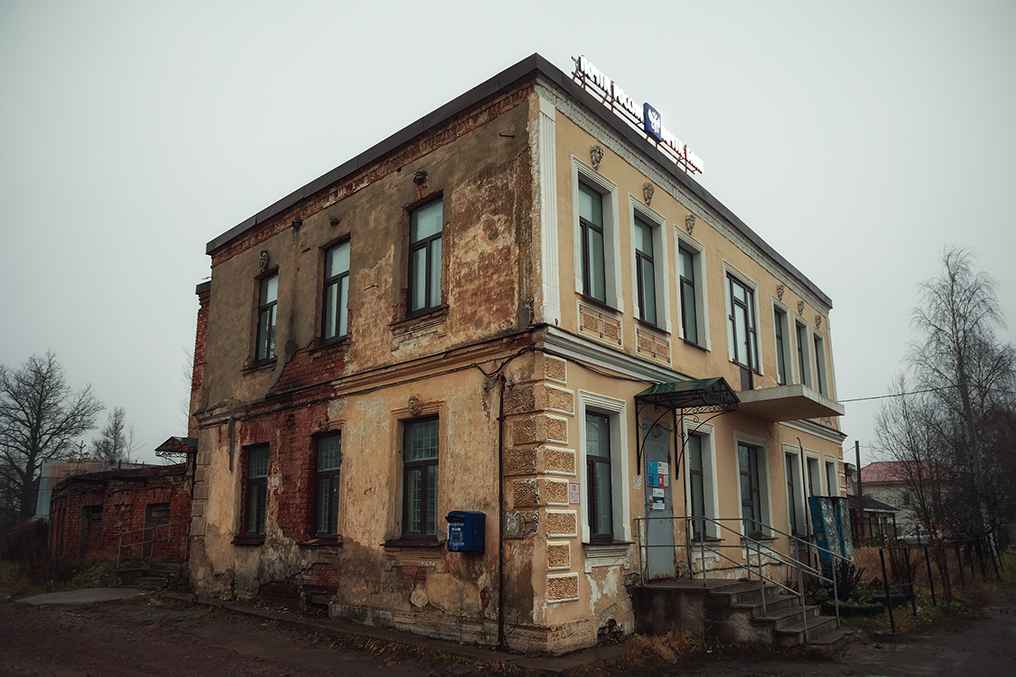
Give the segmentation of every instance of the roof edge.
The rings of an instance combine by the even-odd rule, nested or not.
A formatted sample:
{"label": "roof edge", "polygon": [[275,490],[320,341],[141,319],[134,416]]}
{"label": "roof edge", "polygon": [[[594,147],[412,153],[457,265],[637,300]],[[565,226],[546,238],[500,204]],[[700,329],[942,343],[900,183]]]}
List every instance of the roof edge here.
{"label": "roof edge", "polygon": [[211,254],[251,228],[276,216],[284,210],[397,148],[442,122],[517,81],[533,73],[541,74],[587,108],[604,123],[655,162],[667,173],[685,187],[803,285],[830,309],[834,306],[830,297],[712,194],[665,156],[646,139],[642,137],[566,74],[538,53],[534,53],[469,90],[354,157],[265,208],[207,243],[206,256]]}

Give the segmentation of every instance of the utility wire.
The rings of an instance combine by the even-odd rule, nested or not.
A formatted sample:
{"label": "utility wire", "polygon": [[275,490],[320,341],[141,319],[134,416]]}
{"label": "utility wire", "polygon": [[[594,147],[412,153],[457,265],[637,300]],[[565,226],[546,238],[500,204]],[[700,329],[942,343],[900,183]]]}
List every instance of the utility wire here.
{"label": "utility wire", "polygon": [[[894,393],[883,395],[849,399],[837,400],[842,403],[875,400],[919,394],[942,391],[960,387],[957,385],[950,385],[922,390],[899,393]],[[1012,391],[995,388],[986,388],[987,391],[1009,394],[1016,394]]]}

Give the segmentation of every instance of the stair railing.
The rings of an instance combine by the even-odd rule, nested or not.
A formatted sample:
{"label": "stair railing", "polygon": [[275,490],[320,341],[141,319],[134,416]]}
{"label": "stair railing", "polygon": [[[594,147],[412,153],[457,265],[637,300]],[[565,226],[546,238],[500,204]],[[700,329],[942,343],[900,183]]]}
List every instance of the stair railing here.
{"label": "stair railing", "polygon": [[[787,537],[791,544],[797,544],[798,551],[806,549],[828,554],[831,562],[851,560],[839,554],[751,518],[715,518],[700,516],[668,516],[635,518],[640,572],[643,582],[646,578],[646,562],[643,562],[643,548],[658,547],[688,548],[689,553],[698,545],[702,579],[705,588],[708,569],[705,556],[706,544],[706,524],[715,525],[717,535],[726,532],[741,540],[740,544],[723,544],[723,538],[709,545],[710,551],[718,558],[745,569],[747,577],[751,579],[753,566],[757,567],[760,585],[763,617],[767,614],[764,585],[766,581],[798,598],[800,605],[805,641],[808,641],[808,622],[805,603],[804,576],[809,575],[821,581],[832,585],[837,628],[840,627],[839,602],[835,566],[830,570],[831,577],[826,577],[821,570],[798,558],[787,555],[767,545],[763,556],[763,541],[743,533],[740,527],[748,520],[764,534],[773,533]],[[686,529],[698,523],[701,536],[695,539],[696,543],[690,546],[663,544],[657,545],[649,544],[644,536],[644,524],[651,520],[684,521]],[[795,570],[797,581],[797,591],[765,573],[765,568],[775,565]],[[725,554],[722,549],[732,547],[743,549],[744,561],[733,559]],[[689,563],[693,579],[695,575],[693,560],[689,555]],[[756,565],[752,565],[751,558],[752,546],[755,551]],[[731,527],[723,522],[737,522],[737,529]]]}
{"label": "stair railing", "polygon": [[[116,568],[119,569],[121,564],[122,554],[124,548],[129,548],[141,545],[142,547],[146,545],[164,541],[168,544],[175,538],[186,538],[189,531],[190,520],[156,525],[145,528],[122,532],[118,536],[118,544]],[[132,543],[124,544],[124,537],[139,533],[143,534],[142,540]],[[179,533],[174,536],[172,527],[180,525],[186,525],[182,533]],[[167,535],[163,538],[157,538],[159,528],[167,528]],[[149,540],[145,535],[151,533],[153,537]],[[142,560],[144,557],[144,551],[142,548]]]}

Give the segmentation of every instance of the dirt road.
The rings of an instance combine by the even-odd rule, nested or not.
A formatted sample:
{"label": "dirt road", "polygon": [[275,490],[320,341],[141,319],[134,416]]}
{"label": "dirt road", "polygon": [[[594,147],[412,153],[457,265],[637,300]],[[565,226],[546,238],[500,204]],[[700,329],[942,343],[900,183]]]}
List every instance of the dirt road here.
{"label": "dirt road", "polygon": [[[312,677],[327,675],[464,675],[490,672],[474,663],[413,655],[375,655],[281,629],[272,623],[209,607],[141,598],[82,605],[36,607],[13,603],[0,604],[0,674],[114,677],[140,675],[155,677],[253,675]],[[1001,602],[982,620],[960,622],[901,640],[883,641],[861,638],[835,659],[771,659],[766,656],[711,655],[634,674],[695,675],[702,677],[745,677],[955,675],[966,677],[1016,674],[1016,599]]]}

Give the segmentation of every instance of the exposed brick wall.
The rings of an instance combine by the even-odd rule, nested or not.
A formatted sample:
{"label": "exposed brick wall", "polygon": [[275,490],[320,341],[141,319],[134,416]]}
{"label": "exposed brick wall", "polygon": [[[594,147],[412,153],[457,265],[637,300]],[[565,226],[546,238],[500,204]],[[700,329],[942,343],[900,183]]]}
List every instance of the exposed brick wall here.
{"label": "exposed brick wall", "polygon": [[210,285],[201,285],[198,289],[199,307],[196,327],[190,400],[188,423],[188,437],[197,438],[198,422],[194,415],[200,406],[200,396],[206,362],[206,347],[207,325],[211,292]]}
{"label": "exposed brick wall", "polygon": [[[146,528],[146,509],[153,504],[169,504],[169,516],[165,523],[189,521],[191,513],[190,481],[184,464],[169,466],[124,469],[74,476],[61,482],[54,487],[50,516],[50,545],[52,554],[59,559],[75,560],[93,553],[116,554],[120,534]],[[184,561],[187,557],[187,541],[183,537],[174,539],[168,544],[155,544],[153,554],[174,561]],[[124,536],[124,544],[142,540],[141,533]],[[173,526],[173,534],[182,534],[187,525]],[[89,519],[89,514],[101,508],[101,519]],[[141,555],[139,546],[132,549],[128,554]],[[158,536],[165,536],[166,530],[161,529]]]}
{"label": "exposed brick wall", "polygon": [[[269,490],[267,502],[267,518],[278,524],[284,536],[303,542],[313,538],[314,494],[316,474],[316,435],[327,431],[321,427],[327,413],[327,401],[311,402],[295,409],[288,406],[280,411],[273,408],[293,403],[270,400],[255,407],[241,425],[240,441],[243,447],[267,443],[270,448],[269,473]],[[282,482],[273,482],[277,476]]]}

